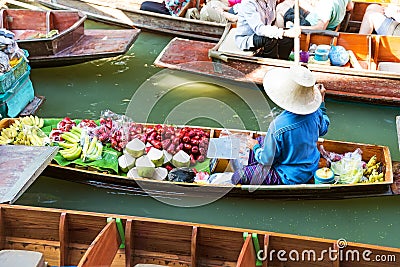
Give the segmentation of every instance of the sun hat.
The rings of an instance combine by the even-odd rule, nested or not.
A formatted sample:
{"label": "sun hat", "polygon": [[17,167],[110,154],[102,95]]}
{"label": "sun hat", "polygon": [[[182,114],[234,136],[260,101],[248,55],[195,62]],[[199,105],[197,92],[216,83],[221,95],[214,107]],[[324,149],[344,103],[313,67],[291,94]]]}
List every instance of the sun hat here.
{"label": "sun hat", "polygon": [[274,68],[267,72],[263,80],[264,90],[273,102],[282,108],[293,113],[303,115],[310,114],[316,111],[319,107],[322,101],[322,97],[320,91],[314,86],[316,81],[314,76],[311,71],[304,67],[299,65],[296,65],[289,68]]}

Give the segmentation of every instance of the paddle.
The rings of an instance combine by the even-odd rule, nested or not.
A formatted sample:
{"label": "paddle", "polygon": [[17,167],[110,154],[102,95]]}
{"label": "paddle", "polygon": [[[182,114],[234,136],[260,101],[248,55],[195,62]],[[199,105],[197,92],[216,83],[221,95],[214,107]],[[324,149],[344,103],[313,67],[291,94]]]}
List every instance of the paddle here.
{"label": "paddle", "polygon": [[[294,60],[295,64],[299,64],[300,62],[300,37],[296,36],[294,40]],[[294,22],[294,28],[298,28],[300,27],[300,23],[299,6],[299,0],[295,0],[294,13],[295,13]]]}

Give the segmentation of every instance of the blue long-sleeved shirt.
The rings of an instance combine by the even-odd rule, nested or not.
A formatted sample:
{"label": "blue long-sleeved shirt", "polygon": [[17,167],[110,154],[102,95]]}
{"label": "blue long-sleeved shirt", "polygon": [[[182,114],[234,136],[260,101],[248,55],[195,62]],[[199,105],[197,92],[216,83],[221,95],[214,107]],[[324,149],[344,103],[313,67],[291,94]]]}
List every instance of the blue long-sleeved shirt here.
{"label": "blue long-sleeved shirt", "polygon": [[327,132],[330,121],[327,115],[324,103],[322,103],[320,109],[311,114],[305,115],[298,115],[285,110],[278,116],[274,120],[270,126],[265,137],[263,147],[257,146],[254,148],[255,158],[259,163],[266,165],[272,165],[278,173],[281,179],[284,184],[299,184],[308,182],[317,168],[320,157],[316,144],[319,136],[324,136]]}

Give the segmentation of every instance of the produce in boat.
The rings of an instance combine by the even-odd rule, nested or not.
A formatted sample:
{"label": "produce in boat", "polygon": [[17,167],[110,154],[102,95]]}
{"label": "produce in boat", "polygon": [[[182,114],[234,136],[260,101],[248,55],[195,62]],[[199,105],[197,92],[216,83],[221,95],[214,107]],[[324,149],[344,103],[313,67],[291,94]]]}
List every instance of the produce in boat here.
{"label": "produce in boat", "polygon": [[183,168],[176,168],[170,171],[167,177],[169,181],[178,182],[182,182],[193,183],[195,179],[196,175],[196,174],[191,168],[187,168],[185,167]]}
{"label": "produce in boat", "polygon": [[163,165],[164,161],[164,155],[163,151],[160,150],[153,147],[152,146],[147,154],[148,158],[153,162],[156,167],[159,167]]}
{"label": "produce in boat", "polygon": [[153,175],[152,179],[161,181],[166,179],[168,175],[168,171],[167,169],[162,167],[157,167]]}
{"label": "produce in boat", "polygon": [[127,144],[125,148],[126,152],[127,152],[132,156],[135,158],[137,158],[143,155],[144,154],[146,145],[140,140],[141,139],[136,138],[127,143]]}
{"label": "produce in boat", "polygon": [[43,132],[40,128],[42,128],[44,123],[43,119],[36,116],[29,116],[27,117],[23,117],[16,120],[6,128],[1,130],[0,139],[0,145],[12,144],[17,145],[39,146],[43,146],[49,143],[49,139]]}
{"label": "produce in boat", "polygon": [[190,166],[190,162],[191,158],[190,157],[185,151],[181,150],[179,152],[175,154],[172,158],[172,163],[174,166],[178,168],[183,167],[188,167]]}
{"label": "produce in boat", "polygon": [[127,172],[135,166],[135,158],[128,154],[124,154],[118,158],[118,161],[120,169],[124,172]]}
{"label": "produce in boat", "polygon": [[136,160],[136,166],[137,172],[140,177],[152,178],[155,171],[155,164],[149,159],[147,155],[144,155],[142,156]]}

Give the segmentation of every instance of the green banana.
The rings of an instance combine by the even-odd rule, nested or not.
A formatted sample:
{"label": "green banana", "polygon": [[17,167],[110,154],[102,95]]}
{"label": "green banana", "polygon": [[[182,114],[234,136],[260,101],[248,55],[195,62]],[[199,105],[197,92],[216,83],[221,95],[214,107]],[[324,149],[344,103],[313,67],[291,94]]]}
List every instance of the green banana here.
{"label": "green banana", "polygon": [[77,135],[74,134],[70,132],[65,132],[61,134],[61,137],[65,140],[71,143],[79,143],[80,139],[80,136],[78,139]]}
{"label": "green banana", "polygon": [[96,148],[97,150],[95,154],[91,154],[87,156],[87,160],[90,161],[94,161],[100,159],[100,158],[102,154],[103,146],[101,142],[97,142],[96,144]]}
{"label": "green banana", "polygon": [[96,144],[98,140],[97,136],[94,136],[91,141],[87,151],[87,154],[94,154],[92,153],[97,146],[96,145]]}
{"label": "green banana", "polygon": [[[80,157],[82,151],[82,147],[81,146],[77,146],[73,151],[69,153],[65,153],[61,154],[65,159],[70,160],[74,160]],[[62,152],[61,150],[60,153]]]}
{"label": "green banana", "polygon": [[63,148],[67,149],[72,148],[76,146],[76,143],[59,142],[58,142],[58,145]]}

